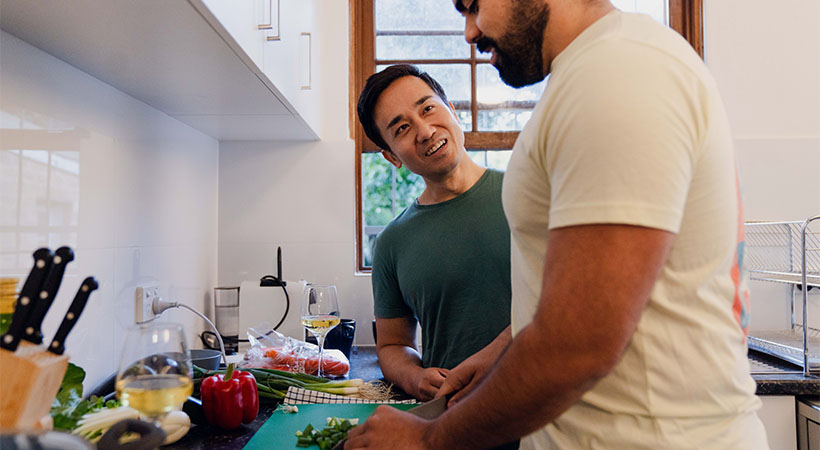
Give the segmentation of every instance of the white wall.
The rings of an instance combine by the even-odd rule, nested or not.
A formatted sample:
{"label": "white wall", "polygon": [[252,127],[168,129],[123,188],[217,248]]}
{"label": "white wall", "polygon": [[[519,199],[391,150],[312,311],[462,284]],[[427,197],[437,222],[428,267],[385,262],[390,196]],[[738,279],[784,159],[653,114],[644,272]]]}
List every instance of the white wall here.
{"label": "white wall", "polygon": [[[317,19],[321,36],[314,44],[322,65],[313,75],[321,78],[313,82],[322,88],[321,142],[294,143],[244,142],[222,142],[220,146],[219,175],[219,284],[237,285],[244,280],[257,280],[265,274],[275,274],[276,247],[281,245],[283,252],[283,275],[286,280],[304,279],[314,284],[337,284],[342,317],[357,319],[356,343],[371,343],[372,297],[369,277],[355,276],[355,257],[354,148],[348,134],[348,2],[341,0],[323,1]],[[291,308],[298,307],[298,299],[292,299]],[[275,322],[277,318],[262,318]]]}
{"label": "white wall", "polygon": [[[99,290],[93,293],[82,317],[65,344],[72,361],[87,370],[86,389],[117,369],[123,329],[134,322],[134,286],[149,279],[159,281],[161,295],[203,309],[216,278],[218,142],[2,31],[0,38],[0,189],[0,274],[24,279],[32,264],[31,253],[40,246],[58,247],[67,244],[75,249],[76,259],[68,267],[64,281],[43,327],[49,341],[82,280],[92,274],[100,284]],[[200,344],[192,339],[203,327],[200,320],[186,311],[166,311],[162,319],[184,323],[190,344]],[[36,159],[50,157],[53,163],[42,163]]]}
{"label": "white wall", "polygon": [[[775,4],[764,0],[705,0],[704,7],[706,62],[717,80],[728,111],[740,164],[747,220],[801,220],[820,213],[820,2],[812,0],[789,0]],[[754,281],[751,285],[752,303],[751,329],[788,328],[790,290],[786,285]],[[816,309],[819,296],[815,293],[813,303]]]}

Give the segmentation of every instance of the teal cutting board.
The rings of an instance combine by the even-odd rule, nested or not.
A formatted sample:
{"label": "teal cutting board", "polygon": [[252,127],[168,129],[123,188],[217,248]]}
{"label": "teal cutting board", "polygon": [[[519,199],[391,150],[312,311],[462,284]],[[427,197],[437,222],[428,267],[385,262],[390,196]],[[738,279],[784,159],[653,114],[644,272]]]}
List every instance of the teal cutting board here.
{"label": "teal cutting board", "polygon": [[[349,419],[358,417],[360,425],[376,408],[378,404],[307,404],[298,406],[299,413],[287,414],[279,410],[275,411],[267,421],[259,429],[244,448],[244,450],[281,449],[297,449],[296,444],[297,440],[296,431],[304,429],[308,424],[312,424],[316,428],[321,429],[325,427],[327,417],[337,417]],[[403,410],[407,410],[419,405],[413,404],[397,404],[392,406]],[[315,445],[312,449],[319,449]]]}

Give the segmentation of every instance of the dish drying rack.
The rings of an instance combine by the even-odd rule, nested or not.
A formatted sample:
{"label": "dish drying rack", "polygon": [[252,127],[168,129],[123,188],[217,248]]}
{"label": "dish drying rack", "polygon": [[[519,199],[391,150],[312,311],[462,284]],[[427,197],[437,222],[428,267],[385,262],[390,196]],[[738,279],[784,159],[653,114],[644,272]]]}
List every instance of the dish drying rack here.
{"label": "dish drying rack", "polygon": [[[800,366],[804,375],[808,376],[820,374],[820,329],[809,326],[808,301],[808,291],[813,288],[820,288],[820,230],[820,214],[802,221],[778,222],[750,222],[745,224],[746,240],[746,256],[745,263],[750,279],[786,283],[791,286],[791,327],[787,330],[771,330],[757,331],[748,337],[749,348],[771,355]],[[795,309],[798,290],[802,299],[801,307],[802,319],[798,322]]]}

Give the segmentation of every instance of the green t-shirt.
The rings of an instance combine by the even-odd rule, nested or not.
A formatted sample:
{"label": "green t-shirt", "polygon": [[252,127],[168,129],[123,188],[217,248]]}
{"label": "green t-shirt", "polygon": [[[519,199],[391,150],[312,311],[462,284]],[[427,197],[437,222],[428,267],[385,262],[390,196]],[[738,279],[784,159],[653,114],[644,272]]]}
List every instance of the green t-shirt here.
{"label": "green t-shirt", "polygon": [[416,201],[388,224],[378,237],[375,245],[372,274],[375,316],[380,318],[416,317],[422,328],[422,362],[424,367],[441,367],[450,369],[487,345],[510,324],[510,232],[501,204],[502,172],[488,169],[468,191],[455,198],[435,205],[418,205]]}

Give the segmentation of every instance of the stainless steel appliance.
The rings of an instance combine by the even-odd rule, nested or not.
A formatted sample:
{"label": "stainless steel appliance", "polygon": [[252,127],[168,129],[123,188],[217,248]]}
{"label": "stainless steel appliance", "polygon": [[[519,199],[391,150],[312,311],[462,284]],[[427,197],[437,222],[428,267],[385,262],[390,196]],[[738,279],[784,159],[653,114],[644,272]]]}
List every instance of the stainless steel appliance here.
{"label": "stainless steel appliance", "polygon": [[798,450],[820,450],[820,397],[804,397],[797,400],[797,418]]}

